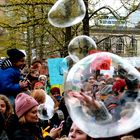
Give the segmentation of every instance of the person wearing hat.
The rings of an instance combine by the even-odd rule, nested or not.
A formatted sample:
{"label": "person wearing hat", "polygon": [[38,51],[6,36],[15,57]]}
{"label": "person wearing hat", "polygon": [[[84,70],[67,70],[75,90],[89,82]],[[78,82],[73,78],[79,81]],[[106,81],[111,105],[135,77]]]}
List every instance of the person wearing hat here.
{"label": "person wearing hat", "polygon": [[[27,81],[20,81],[24,79],[22,78],[20,70],[25,66],[25,54],[21,51],[17,49],[11,49],[7,50],[8,59],[7,57],[8,62],[7,65],[2,64],[6,67],[1,67],[0,70],[0,93],[6,95],[12,102],[13,104],[14,102],[14,100],[17,94],[22,91],[27,87],[28,83]],[[9,64],[11,65],[8,65]]]}
{"label": "person wearing hat", "polygon": [[[39,126],[39,119],[37,114],[38,112],[38,103],[34,98],[29,95],[25,93],[19,93],[16,98],[15,101],[15,112],[18,117],[19,121],[19,128],[14,131],[16,132],[13,132],[12,140],[53,140],[57,137],[61,130],[61,127],[55,128],[52,129],[47,137],[43,138],[43,135],[40,127]],[[16,123],[15,125],[17,125]]]}
{"label": "person wearing hat", "polygon": [[44,86],[42,82],[36,82],[34,85],[34,89],[44,89]]}
{"label": "person wearing hat", "polygon": [[59,102],[60,102],[62,97],[61,98],[60,92],[60,88],[56,87],[52,87],[50,90],[50,92],[55,99]]}

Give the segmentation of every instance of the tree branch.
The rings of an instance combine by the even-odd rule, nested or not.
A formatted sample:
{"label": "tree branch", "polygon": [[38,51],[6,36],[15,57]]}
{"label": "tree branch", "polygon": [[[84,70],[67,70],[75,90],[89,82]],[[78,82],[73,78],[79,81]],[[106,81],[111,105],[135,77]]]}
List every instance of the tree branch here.
{"label": "tree branch", "polygon": [[103,9],[107,9],[108,10],[113,14],[116,19],[122,19],[122,18],[115,10],[114,12],[114,8],[113,10],[110,6],[104,6],[100,8],[92,13],[89,17],[89,19],[93,17],[92,16],[96,14],[98,12]]}
{"label": "tree branch", "polygon": [[7,7],[20,6],[33,6],[42,5],[46,5],[53,6],[55,4],[53,3],[52,3],[48,2],[50,3],[46,2],[36,2],[32,3],[20,3],[6,4],[0,4],[0,7],[3,8]]}
{"label": "tree branch", "polygon": [[96,14],[98,12],[103,9],[107,9],[108,10],[113,14],[116,19],[119,19],[124,20],[130,16],[131,14],[137,10],[138,10],[139,6],[140,8],[140,3],[132,9],[126,16],[120,16],[114,9],[109,6],[104,6],[95,11],[90,15],[89,19],[93,17],[92,16]]}

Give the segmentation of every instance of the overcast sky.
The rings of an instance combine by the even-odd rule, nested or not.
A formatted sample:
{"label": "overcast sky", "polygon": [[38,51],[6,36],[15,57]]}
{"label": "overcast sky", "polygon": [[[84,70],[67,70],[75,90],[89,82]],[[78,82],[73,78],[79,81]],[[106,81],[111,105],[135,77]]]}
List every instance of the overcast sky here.
{"label": "overcast sky", "polygon": [[[119,9],[122,4],[120,1],[120,0],[100,0],[100,2],[98,3],[98,5],[96,5],[95,9],[98,9],[99,7],[102,7],[102,6],[109,6],[112,7],[116,11],[116,9],[118,14],[122,16],[126,16],[128,11],[125,10],[125,8],[121,8],[121,9]],[[140,21],[139,15],[140,15],[140,10],[135,12],[135,13],[133,13],[130,16],[128,20],[128,26],[133,26],[133,27],[136,26],[136,24]],[[130,0],[129,3],[132,2],[133,0]],[[94,0],[94,2],[96,3],[95,1],[98,1],[98,0]],[[132,4],[130,4],[132,6]],[[126,5],[127,7],[128,5]],[[118,8],[119,10],[117,10]],[[126,4],[126,3],[125,4]]]}

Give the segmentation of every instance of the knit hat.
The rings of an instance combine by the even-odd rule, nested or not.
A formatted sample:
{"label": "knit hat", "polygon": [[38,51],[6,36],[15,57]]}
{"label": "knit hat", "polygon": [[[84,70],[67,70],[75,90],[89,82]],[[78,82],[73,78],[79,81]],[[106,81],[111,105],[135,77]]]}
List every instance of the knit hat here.
{"label": "knit hat", "polygon": [[34,89],[44,89],[44,86],[42,82],[36,82],[34,86]]}
{"label": "knit hat", "polygon": [[21,51],[15,48],[16,49],[11,49],[7,50],[7,55],[8,55],[10,60],[13,61],[17,61],[26,56],[25,55],[22,51]]}
{"label": "knit hat", "polygon": [[52,94],[56,93],[60,94],[60,89],[57,87],[52,87],[50,91]]}
{"label": "knit hat", "polygon": [[46,81],[47,80],[47,76],[45,75],[39,75],[39,80],[44,79]]}
{"label": "knit hat", "polygon": [[15,110],[18,117],[20,117],[25,113],[35,106],[39,105],[38,104],[38,102],[32,97],[25,93],[21,93],[19,94],[18,94],[15,100]]}
{"label": "knit hat", "polygon": [[116,80],[113,84],[112,90],[115,92],[117,92],[124,88],[126,85],[126,83],[124,79],[120,79]]}

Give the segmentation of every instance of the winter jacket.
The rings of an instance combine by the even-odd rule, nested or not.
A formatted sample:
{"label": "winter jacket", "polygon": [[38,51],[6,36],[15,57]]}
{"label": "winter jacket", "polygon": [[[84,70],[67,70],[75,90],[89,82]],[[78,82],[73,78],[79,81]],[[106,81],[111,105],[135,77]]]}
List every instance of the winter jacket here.
{"label": "winter jacket", "polygon": [[20,89],[19,81],[21,80],[21,76],[20,71],[18,68],[12,67],[8,67],[10,68],[2,69],[0,67],[0,93],[6,95],[7,97],[11,96],[16,97],[16,95],[20,92],[21,88]]}
{"label": "winter jacket", "polygon": [[44,139],[42,136],[42,132],[39,125],[31,124],[20,124],[17,115],[13,114],[14,115],[11,115],[8,119],[5,124],[5,130],[9,139],[10,140],[55,140],[49,136],[48,136]]}
{"label": "winter jacket", "polygon": [[4,125],[5,129],[5,130],[8,136],[9,140],[14,140],[13,137],[13,133],[14,135],[15,131],[19,129],[19,120],[16,114],[12,114],[9,118],[5,120],[5,127]]}
{"label": "winter jacket", "polygon": [[3,113],[0,112],[0,140],[9,140],[7,134],[4,129],[5,119]]}
{"label": "winter jacket", "polygon": [[12,67],[12,63],[11,62],[8,58],[3,58],[5,59],[1,59],[0,62],[0,68],[5,69],[11,67]]}
{"label": "winter jacket", "polygon": [[9,140],[7,135],[5,131],[3,130],[0,134],[0,140]]}
{"label": "winter jacket", "polygon": [[38,125],[30,124],[23,124],[21,125],[20,125],[19,129],[15,131],[14,136],[13,134],[13,139],[16,140],[52,140],[54,139],[48,136],[45,138],[42,137],[42,132],[39,126]]}

